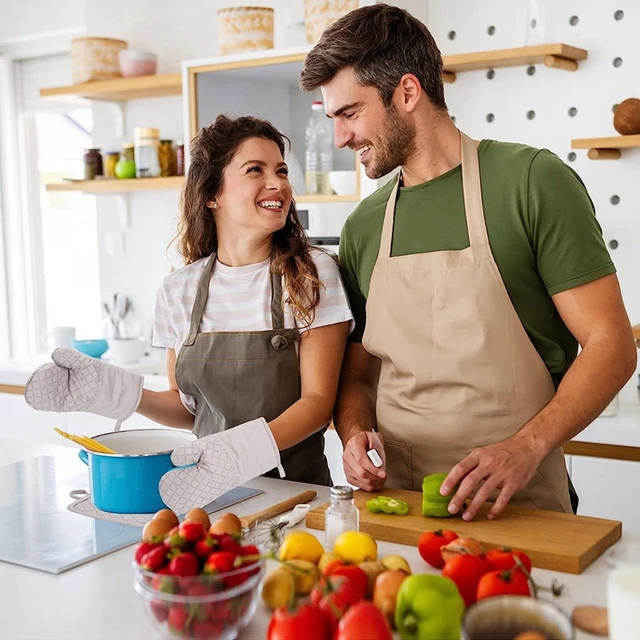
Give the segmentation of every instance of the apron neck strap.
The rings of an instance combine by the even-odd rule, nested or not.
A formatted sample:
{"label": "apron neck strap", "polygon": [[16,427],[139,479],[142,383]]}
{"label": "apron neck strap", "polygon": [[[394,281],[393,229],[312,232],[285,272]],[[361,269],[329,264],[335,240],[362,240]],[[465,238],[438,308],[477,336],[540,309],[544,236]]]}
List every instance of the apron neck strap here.
{"label": "apron neck strap", "polygon": [[216,253],[212,253],[208,262],[199,280],[197,288],[195,300],[191,315],[189,334],[184,342],[184,346],[193,346],[200,327],[206,302],[208,297],[209,285],[216,258]]}
{"label": "apron neck strap", "polygon": [[279,330],[284,328],[284,315],[283,306],[282,283],[282,277],[273,270],[273,263],[271,263],[271,310],[272,328]]}
{"label": "apron neck strap", "polygon": [[[462,176],[465,215],[469,237],[470,247],[480,246],[489,244],[484,215],[477,148],[477,143],[460,131],[461,142]],[[378,258],[390,258],[394,226],[395,206],[402,176],[399,174],[386,205]]]}

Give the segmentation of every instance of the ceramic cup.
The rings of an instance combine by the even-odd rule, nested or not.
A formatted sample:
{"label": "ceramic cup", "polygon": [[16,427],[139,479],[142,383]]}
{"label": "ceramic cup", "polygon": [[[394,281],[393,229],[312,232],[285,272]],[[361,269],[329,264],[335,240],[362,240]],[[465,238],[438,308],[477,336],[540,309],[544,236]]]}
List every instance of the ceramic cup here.
{"label": "ceramic cup", "polygon": [[75,327],[62,326],[58,327],[53,327],[51,333],[53,345],[54,348],[63,347],[72,347],[75,339],[76,329]]}
{"label": "ceramic cup", "polygon": [[123,339],[108,339],[109,350],[107,356],[114,364],[121,365],[133,364],[137,363],[144,354],[145,350],[145,342],[137,338],[127,338]]}

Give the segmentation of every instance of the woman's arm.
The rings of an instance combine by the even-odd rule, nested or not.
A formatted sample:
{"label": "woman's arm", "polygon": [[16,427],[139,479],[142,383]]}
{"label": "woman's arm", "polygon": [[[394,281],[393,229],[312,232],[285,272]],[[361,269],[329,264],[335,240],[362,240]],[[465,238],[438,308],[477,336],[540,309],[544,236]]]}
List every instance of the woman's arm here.
{"label": "woman's arm", "polygon": [[136,412],[162,425],[191,430],[194,425],[194,416],[185,407],[181,401],[175,376],[175,368],[176,356],[175,349],[166,349],[166,367],[170,390],[164,391],[153,391],[143,388],[142,399]]}
{"label": "woman's arm", "polygon": [[341,365],[345,349],[346,339],[350,322],[342,322],[311,329],[303,335],[300,342],[299,354],[301,385],[301,398],[282,414],[268,423],[279,449],[283,450],[297,444],[320,429],[330,421],[336,395]]}

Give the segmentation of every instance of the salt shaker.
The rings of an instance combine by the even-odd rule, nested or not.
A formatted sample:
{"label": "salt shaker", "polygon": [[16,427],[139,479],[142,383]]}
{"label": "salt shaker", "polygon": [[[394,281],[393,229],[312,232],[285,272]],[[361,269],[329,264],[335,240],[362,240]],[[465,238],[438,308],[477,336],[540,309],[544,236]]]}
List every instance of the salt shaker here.
{"label": "salt shaker", "polygon": [[330,505],[326,511],[325,516],[325,548],[329,550],[333,549],[336,540],[342,532],[351,531],[357,531],[359,528],[359,512],[354,502],[353,489],[348,486],[333,486],[330,490]]}

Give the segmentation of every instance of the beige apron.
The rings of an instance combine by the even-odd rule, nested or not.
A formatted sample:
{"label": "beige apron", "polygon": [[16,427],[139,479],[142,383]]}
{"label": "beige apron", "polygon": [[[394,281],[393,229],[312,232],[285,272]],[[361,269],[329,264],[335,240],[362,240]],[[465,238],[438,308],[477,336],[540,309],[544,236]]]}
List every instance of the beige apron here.
{"label": "beige apron", "polygon": [[[191,317],[189,333],[177,357],[175,370],[178,387],[184,393],[196,398],[196,413],[193,431],[199,438],[231,428],[262,416],[269,423],[301,398],[301,384],[298,358],[294,343],[300,339],[298,328],[285,328],[282,301],[282,277],[271,272],[271,309],[272,329],[260,331],[233,331],[199,332],[209,291],[210,281],[217,255],[212,254],[200,278]],[[330,486],[331,479],[324,448],[324,428],[296,445],[280,452],[287,480]],[[275,468],[264,475],[270,477],[280,477]]]}
{"label": "beige apron", "polygon": [[[461,133],[464,204],[470,246],[466,249],[390,257],[398,180],[387,202],[379,253],[372,275],[366,309],[367,321],[362,343],[367,351],[382,360],[376,407],[378,429],[384,437],[389,486],[420,490],[423,475],[448,471],[473,449],[501,441],[513,436],[554,397],[555,389],[548,369],[528,337],[511,302],[491,251],[484,217],[476,142]],[[562,449],[555,450],[543,461],[531,482],[512,497],[511,504],[571,512],[567,474]]]}

